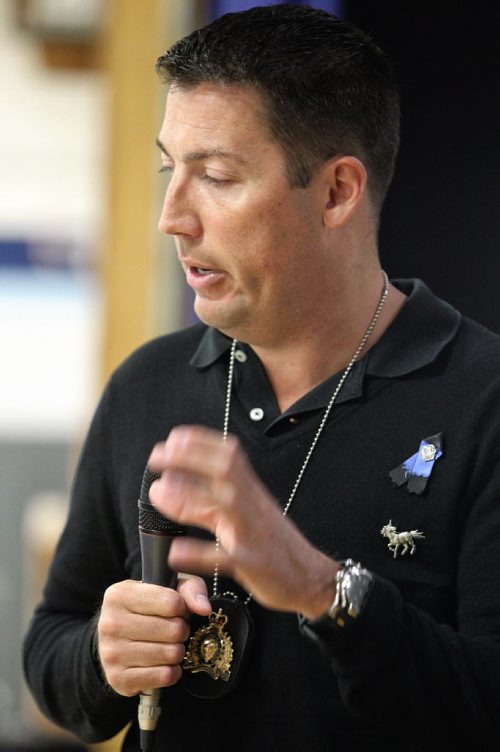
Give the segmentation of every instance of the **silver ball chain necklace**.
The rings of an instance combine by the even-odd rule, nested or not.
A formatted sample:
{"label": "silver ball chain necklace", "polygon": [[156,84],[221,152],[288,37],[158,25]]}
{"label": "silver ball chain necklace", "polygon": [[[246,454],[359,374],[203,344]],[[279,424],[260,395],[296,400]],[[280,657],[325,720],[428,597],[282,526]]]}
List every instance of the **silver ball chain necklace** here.
{"label": "silver ball chain necklace", "polygon": [[[244,671],[251,645],[253,633],[253,621],[247,607],[253,596],[250,592],[243,602],[231,591],[219,592],[219,571],[216,563],[213,576],[213,592],[210,600],[213,610],[208,619],[208,626],[202,617],[194,617],[191,623],[192,635],[189,641],[183,665],[184,671],[183,684],[189,692],[199,697],[208,698],[221,697],[232,690]],[[383,288],[376,310],[354,354],[344,370],[326,407],[319,425],[282,512],[283,516],[287,515],[316,446],[339,394],[348,376],[364,349],[379,319],[388,295],[389,285],[387,274],[382,270]],[[223,426],[223,442],[228,438],[234,368],[237,340],[233,339],[230,352]],[[221,545],[216,538],[216,548]]]}

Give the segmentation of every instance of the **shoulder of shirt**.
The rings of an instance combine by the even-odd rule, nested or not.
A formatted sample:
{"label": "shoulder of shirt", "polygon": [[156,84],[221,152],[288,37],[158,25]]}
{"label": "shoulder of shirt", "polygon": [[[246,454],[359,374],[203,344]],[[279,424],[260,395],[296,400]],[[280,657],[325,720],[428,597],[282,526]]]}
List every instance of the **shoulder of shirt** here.
{"label": "shoulder of shirt", "polygon": [[453,306],[436,296],[420,279],[398,279],[391,281],[407,295],[407,302],[380,341],[370,353],[369,372],[381,376],[409,376],[419,373],[422,368],[431,367],[436,374],[475,382],[476,386],[487,381],[497,381],[500,374],[500,336],[473,320],[459,313]]}
{"label": "shoulder of shirt", "polygon": [[461,321],[457,334],[456,348],[461,352],[463,359],[467,361],[471,369],[485,372],[489,375],[494,375],[500,378],[500,335],[499,335],[476,321],[463,315]]}
{"label": "shoulder of shirt", "polygon": [[185,371],[190,359],[195,351],[207,328],[205,324],[198,323],[184,329],[168,334],[157,337],[143,344],[136,349],[117,367],[112,376],[112,381],[119,382],[148,378],[157,374],[166,375],[177,370]]}

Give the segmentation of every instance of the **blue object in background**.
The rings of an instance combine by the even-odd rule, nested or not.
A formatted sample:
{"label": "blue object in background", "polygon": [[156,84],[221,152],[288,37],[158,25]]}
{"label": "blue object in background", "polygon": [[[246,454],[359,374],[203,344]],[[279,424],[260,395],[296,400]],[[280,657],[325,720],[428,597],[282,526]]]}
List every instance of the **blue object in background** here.
{"label": "blue object in background", "polygon": [[11,267],[23,267],[30,264],[29,243],[23,240],[8,239],[10,240],[0,240],[0,266]]}
{"label": "blue object in background", "polygon": [[83,265],[82,254],[78,252],[74,242],[70,240],[53,240],[43,239],[35,240],[27,238],[0,238],[0,269],[23,270],[37,268],[68,271],[76,270]]}
{"label": "blue object in background", "polygon": [[[210,4],[209,17],[210,21],[226,13],[231,12],[243,11],[256,6],[267,6],[283,4],[272,0],[212,0]],[[342,17],[343,9],[343,0],[309,0],[309,2],[294,2],[292,0],[291,4],[300,5],[309,5],[312,7],[325,10],[337,16]]]}

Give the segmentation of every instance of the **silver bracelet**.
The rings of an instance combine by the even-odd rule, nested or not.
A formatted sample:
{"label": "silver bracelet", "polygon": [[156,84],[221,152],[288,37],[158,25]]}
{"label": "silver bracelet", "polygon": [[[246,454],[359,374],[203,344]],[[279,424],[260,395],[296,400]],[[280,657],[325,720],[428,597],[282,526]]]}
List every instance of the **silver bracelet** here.
{"label": "silver bracelet", "polygon": [[344,627],[349,620],[357,618],[361,612],[373,580],[372,574],[359,563],[354,562],[351,558],[340,563],[340,568],[336,575],[336,592],[335,599],[325,615],[333,620],[337,626]]}

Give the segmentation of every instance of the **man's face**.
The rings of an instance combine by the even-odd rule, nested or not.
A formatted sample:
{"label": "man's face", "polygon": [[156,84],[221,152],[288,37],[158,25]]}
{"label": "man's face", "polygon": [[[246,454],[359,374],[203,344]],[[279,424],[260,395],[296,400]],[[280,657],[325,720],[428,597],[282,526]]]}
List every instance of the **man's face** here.
{"label": "man's face", "polygon": [[159,226],[161,232],[175,235],[178,255],[188,283],[196,293],[195,310],[202,321],[244,341],[262,345],[293,330],[307,310],[307,300],[319,293],[314,287],[322,271],[314,268],[321,214],[318,190],[313,181],[307,189],[291,188],[287,180],[285,158],[280,148],[271,138],[263,122],[261,99],[254,89],[203,83],[191,90],[173,89],[168,93],[165,117],[159,139],[163,166],[170,176]]}

